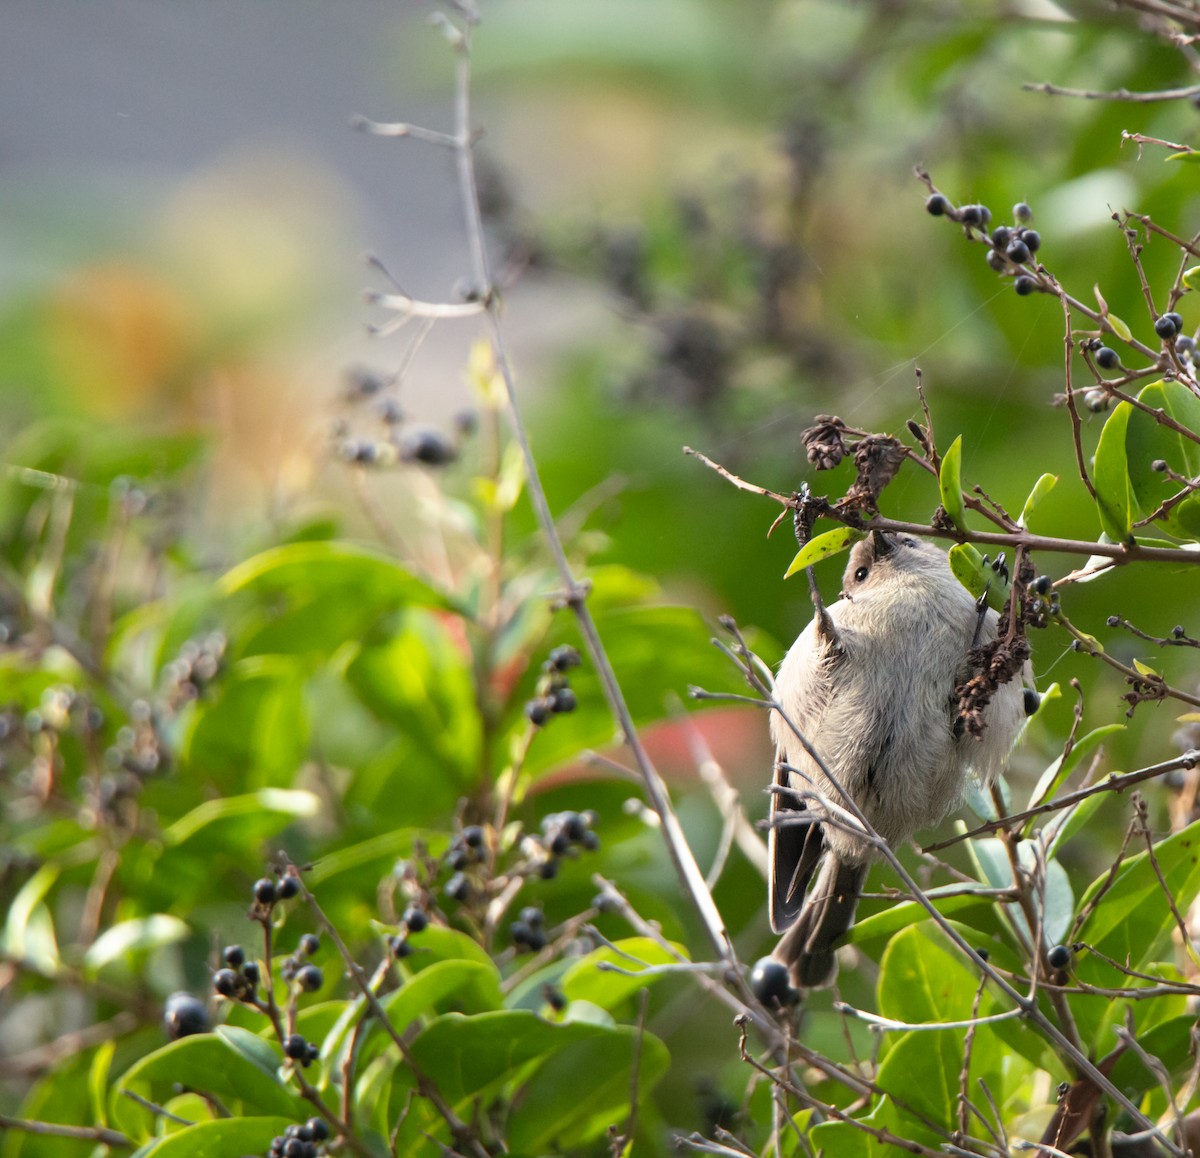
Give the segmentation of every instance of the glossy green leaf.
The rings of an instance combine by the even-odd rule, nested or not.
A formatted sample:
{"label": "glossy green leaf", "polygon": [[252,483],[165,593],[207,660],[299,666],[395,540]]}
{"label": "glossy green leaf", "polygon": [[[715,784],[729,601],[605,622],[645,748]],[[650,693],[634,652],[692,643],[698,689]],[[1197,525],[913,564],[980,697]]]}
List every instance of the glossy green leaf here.
{"label": "glossy green leaf", "polygon": [[823,560],[837,555],[863,538],[863,533],[847,527],[838,527],[814,537],[796,554],[784,575],[785,580],[796,573]]}
{"label": "glossy green leaf", "polygon": [[671,1064],[666,1046],[656,1036],[626,1026],[570,1042],[545,1060],[525,1086],[510,1124],[509,1141],[514,1150],[535,1154],[578,1146],[603,1134],[611,1126],[622,1127],[629,1118],[633,1061],[638,1058],[636,1097],[643,1102]]}
{"label": "glossy green leaf", "polygon": [[1200,152],[1191,149],[1172,153],[1165,158],[1166,161],[1179,161],[1187,163],[1200,163]]}
{"label": "glossy green leaf", "polygon": [[190,933],[189,925],[173,915],[159,913],[122,922],[107,929],[89,948],[84,958],[84,968],[89,976],[94,976],[107,965],[134,955],[184,940]]}
{"label": "glossy green leaf", "polygon": [[[160,1105],[178,1084],[215,1095],[228,1106],[231,1102],[265,1114],[278,1115],[295,1122],[306,1117],[304,1101],[282,1084],[277,1073],[252,1058],[242,1038],[235,1046],[228,1038],[211,1033],[187,1037],[154,1051],[137,1061],[118,1081],[110,1102],[112,1120],[115,1126],[135,1138],[143,1138],[154,1131],[154,1114],[121,1093],[129,1089]],[[281,1055],[271,1050],[276,1066],[282,1061]]]}
{"label": "glossy green leaf", "polygon": [[1126,323],[1120,318],[1110,312],[1105,315],[1105,319],[1116,336],[1127,342],[1132,340],[1132,332]]}
{"label": "glossy green leaf", "polygon": [[458,605],[385,555],[340,542],[320,541],[294,543],[270,549],[235,567],[220,580],[217,590],[231,600],[234,618],[232,635],[239,655],[278,654],[330,655],[348,641],[360,640],[382,616],[412,605],[458,611]]}
{"label": "glossy green leaf", "polygon": [[59,962],[58,948],[51,915],[43,901],[58,879],[61,871],[57,864],[49,862],[40,866],[19,889],[10,904],[3,931],[3,951],[8,957],[26,962],[35,969],[49,976],[57,970]]}
{"label": "glossy green leaf", "polygon": [[[644,968],[674,963],[678,960],[657,943],[644,936],[616,941],[613,947],[601,947],[571,965],[561,980],[561,990],[569,999],[587,1001],[605,1010],[614,1011],[624,1002],[665,975],[637,976]],[[682,956],[688,957],[682,946],[674,946]],[[623,972],[608,971],[601,965],[615,967]]]}
{"label": "glossy green leaf", "polygon": [[1029,528],[1029,519],[1042,500],[1052,491],[1059,480],[1059,476],[1046,473],[1041,475],[1030,492],[1024,504],[1018,521],[1020,526]]}
{"label": "glossy green leaf", "polygon": [[[1128,420],[1125,440],[1126,458],[1132,497],[1138,517],[1147,518],[1166,500],[1174,496],[1182,488],[1166,474],[1154,470],[1152,464],[1157,460],[1165,461],[1178,474],[1191,478],[1200,473],[1200,445],[1155,420],[1152,415],[1135,407]],[[1159,381],[1146,386],[1139,393],[1138,400],[1155,412],[1161,412],[1187,429],[1200,431],[1200,402],[1183,383],[1176,381]],[[1154,525],[1181,539],[1200,541],[1200,496],[1193,494],[1172,506]]]}
{"label": "glossy green leaf", "polygon": [[1003,607],[1010,597],[1011,582],[989,564],[984,563],[983,554],[972,544],[960,543],[952,546],[947,554],[952,572],[974,598],[978,599],[986,589],[989,606],[995,609]]}
{"label": "glossy green leaf", "polygon": [[297,819],[314,817],[320,811],[320,799],[309,791],[265,788],[256,792],[206,801],[182,817],[163,832],[164,844],[175,846],[204,833],[204,844],[210,843],[211,835],[205,829],[220,828],[222,843],[235,842],[243,847]]}
{"label": "glossy green leaf", "polygon": [[230,793],[268,786],[291,788],[298,769],[306,757],[310,727],[302,668],[288,657],[264,656],[241,662],[219,682],[214,700],[198,707],[192,729],[181,747],[182,758],[192,767]]}
{"label": "glossy green leaf", "polygon": [[[1084,758],[1092,754],[1108,736],[1123,733],[1126,729],[1124,724],[1104,725],[1089,732],[1077,740],[1064,760],[1061,755],[1047,767],[1030,794],[1026,808],[1031,808],[1049,799],[1080,765]],[[1026,825],[1026,836],[1036,819],[1032,818]]]}
{"label": "glossy green leaf", "polygon": [[1133,407],[1128,403],[1120,402],[1109,415],[1102,430],[1094,460],[1093,481],[1098,497],[1097,508],[1102,528],[1112,541],[1120,543],[1128,540],[1133,519],[1131,487],[1126,454],[1126,433]]}
{"label": "glossy green leaf", "polygon": [[[1080,937],[1114,960],[1126,962],[1137,969],[1160,958],[1176,926],[1158,871],[1180,912],[1186,912],[1200,891],[1200,821],[1154,844],[1158,873],[1145,851],[1124,861],[1102,904],[1093,911],[1080,931]],[[1108,879],[1107,871],[1096,879],[1084,894],[1081,903],[1083,908]]]}
{"label": "glossy green leaf", "polygon": [[959,435],[944,454],[940,466],[938,480],[941,505],[956,528],[962,531],[966,531],[966,511],[962,491],[961,468],[962,444],[962,436]]}
{"label": "glossy green leaf", "polygon": [[1187,268],[1182,277],[1182,282],[1187,289],[1194,291],[1200,290],[1200,265]]}
{"label": "glossy green leaf", "polygon": [[465,1098],[478,1095],[538,1058],[551,1053],[559,1056],[568,1044],[612,1032],[593,1025],[551,1023],[528,1011],[510,1010],[467,1016],[457,1013],[444,1014],[436,1019],[412,1041],[413,1056],[421,1070],[454,1105]]}
{"label": "glossy green leaf", "polygon": [[249,1154],[263,1153],[269,1148],[272,1138],[282,1134],[296,1120],[283,1117],[240,1117],[198,1123],[168,1136],[154,1146],[151,1152],[153,1158],[242,1158]]}

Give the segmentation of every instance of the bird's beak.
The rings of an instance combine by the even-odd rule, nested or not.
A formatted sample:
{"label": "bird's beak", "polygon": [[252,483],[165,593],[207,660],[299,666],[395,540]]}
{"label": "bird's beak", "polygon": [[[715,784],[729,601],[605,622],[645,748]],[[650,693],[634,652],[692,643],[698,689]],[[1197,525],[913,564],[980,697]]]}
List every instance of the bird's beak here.
{"label": "bird's beak", "polygon": [[872,530],[871,535],[874,555],[877,560],[885,557],[891,553],[895,548],[895,543],[883,532],[879,530]]}

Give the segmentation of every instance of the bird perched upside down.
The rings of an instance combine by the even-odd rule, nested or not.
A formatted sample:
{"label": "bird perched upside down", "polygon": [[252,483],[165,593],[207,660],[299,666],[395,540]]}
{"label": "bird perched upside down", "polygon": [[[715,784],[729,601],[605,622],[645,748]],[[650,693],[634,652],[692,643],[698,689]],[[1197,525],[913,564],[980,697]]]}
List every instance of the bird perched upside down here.
{"label": "bird perched upside down", "polygon": [[[870,862],[880,855],[851,819],[837,817],[820,798],[852,817],[855,805],[881,839],[893,847],[940,820],[960,802],[968,773],[974,773],[986,788],[998,777],[1026,717],[1026,698],[1019,678],[1000,684],[982,712],[983,732],[978,737],[962,725],[956,690],[972,674],[967,652],[994,639],[998,616],[981,608],[951,571],[946,553],[930,542],[876,531],[852,548],[839,601],[819,611],[785,656],[776,681],[776,700],[784,712],[771,712],[770,724],[776,755],[769,838],[771,925],[782,936],[772,956],[788,967],[793,986],[808,987],[829,983],[834,972],[836,940],[850,927]],[[831,776],[810,755],[796,733],[807,740]]]}

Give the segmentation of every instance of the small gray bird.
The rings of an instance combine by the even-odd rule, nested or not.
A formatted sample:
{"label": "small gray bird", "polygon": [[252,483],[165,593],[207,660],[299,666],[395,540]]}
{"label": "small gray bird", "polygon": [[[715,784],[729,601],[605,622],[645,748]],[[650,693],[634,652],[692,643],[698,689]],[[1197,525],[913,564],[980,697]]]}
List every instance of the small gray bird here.
{"label": "small gray bird", "polygon": [[[879,854],[810,794],[815,792],[848,813],[847,795],[882,839],[893,847],[940,820],[959,803],[969,771],[987,787],[998,776],[1025,719],[1026,701],[1020,678],[1000,685],[983,711],[984,732],[978,738],[963,726],[954,689],[970,676],[967,651],[994,638],[998,618],[994,610],[983,613],[950,569],[946,553],[930,542],[876,531],[852,548],[839,600],[816,615],[785,656],[776,681],[776,698],[787,718],[772,710],[770,726],[777,753],[769,837],[771,925],[781,938],[772,956],[788,967],[793,985],[806,988],[827,983],[834,973],[836,941],[849,929],[870,863]],[[792,725],[807,739],[837,782],[831,783],[798,740]]]}

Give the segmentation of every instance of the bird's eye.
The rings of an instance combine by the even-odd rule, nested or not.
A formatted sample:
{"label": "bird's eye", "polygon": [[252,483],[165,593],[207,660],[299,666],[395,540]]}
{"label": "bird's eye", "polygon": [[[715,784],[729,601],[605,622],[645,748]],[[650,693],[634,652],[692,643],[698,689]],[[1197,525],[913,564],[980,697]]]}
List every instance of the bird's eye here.
{"label": "bird's eye", "polygon": [[906,546],[913,548],[917,547],[918,543],[916,539],[909,537],[904,540]]}
{"label": "bird's eye", "polygon": [[854,577],[856,582],[863,582],[869,574],[869,568],[865,566],[856,569]]}

